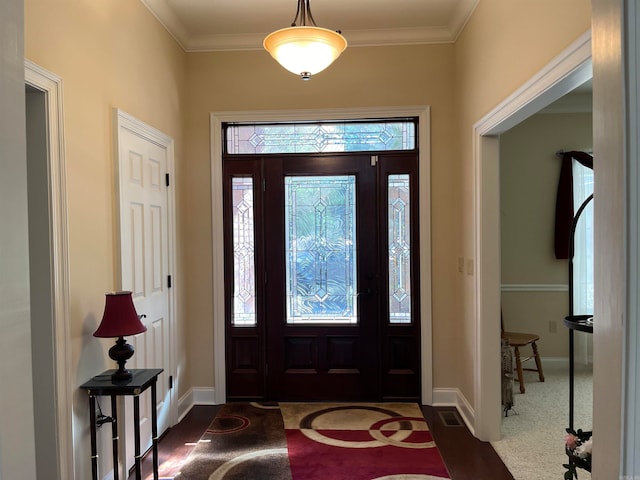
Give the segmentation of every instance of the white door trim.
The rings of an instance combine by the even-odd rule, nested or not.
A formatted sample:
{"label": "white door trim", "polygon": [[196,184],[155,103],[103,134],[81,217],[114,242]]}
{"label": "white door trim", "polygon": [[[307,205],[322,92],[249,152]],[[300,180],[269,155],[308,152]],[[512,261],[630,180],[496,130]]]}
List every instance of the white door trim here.
{"label": "white door trim", "polygon": [[626,12],[625,27],[627,38],[627,67],[625,71],[627,78],[627,103],[629,107],[627,113],[627,154],[626,163],[628,170],[628,200],[627,222],[628,260],[627,264],[628,294],[628,312],[623,335],[628,339],[625,343],[622,369],[624,376],[623,388],[622,435],[622,478],[637,478],[640,474],[640,463],[637,453],[640,448],[640,355],[638,348],[640,344],[640,275],[639,262],[640,256],[640,168],[638,160],[640,156],[640,93],[637,86],[640,79],[638,68],[640,64],[640,36],[637,31],[640,26],[640,9],[637,2],[628,0],[625,6]]}
{"label": "white door trim", "polygon": [[[169,301],[169,367],[164,371],[174,378],[173,391],[170,395],[169,418],[169,425],[171,426],[178,422],[176,393],[179,389],[179,379],[176,373],[177,346],[178,342],[176,334],[177,303],[176,286],[179,276],[175,259],[176,237],[176,230],[175,187],[167,189],[168,202],[167,206],[168,216],[167,222],[168,238],[168,273],[172,276],[173,287],[168,289]],[[166,149],[167,155],[167,171],[172,185],[175,186],[175,167],[174,140],[169,136],[127,113],[115,107],[113,111],[114,131],[114,163],[116,170],[116,197],[120,206],[121,191],[120,180],[117,170],[119,163],[119,142],[118,133],[122,127],[137,135]],[[116,276],[118,283],[117,287],[121,290],[123,281],[122,275],[121,262],[116,262],[117,272]],[[117,246],[117,259],[121,258],[120,242],[116,242]],[[117,234],[116,238],[120,239],[120,224],[116,221]]]}
{"label": "white door trim", "polygon": [[477,274],[475,278],[475,321],[476,341],[474,386],[475,400],[474,434],[481,440],[490,441],[500,440],[500,351],[499,347],[500,289],[500,247],[499,196],[499,135],[521,122],[591,78],[591,32],[587,31],[532,78],[474,125],[473,138],[474,184],[475,188],[474,209],[475,254],[477,259]]}
{"label": "white door trim", "polygon": [[62,80],[54,74],[25,59],[25,83],[45,93],[47,110],[49,189],[51,256],[53,324],[54,339],[52,338],[54,354],[56,391],[52,392],[56,406],[57,445],[50,448],[57,448],[59,461],[59,471],[51,474],[61,479],[73,479],[75,475],[72,424],[72,385],[69,318],[69,272],[68,249],[67,195],[66,186]]}
{"label": "white door trim", "polygon": [[224,288],[224,257],[222,171],[222,123],[227,122],[264,122],[273,121],[282,122],[363,119],[403,117],[419,117],[419,160],[420,255],[421,337],[422,377],[422,404],[432,405],[433,401],[432,360],[431,241],[431,211],[430,188],[431,183],[430,152],[430,106],[408,106],[402,107],[347,109],[264,111],[214,112],[210,113],[212,217],[212,249],[213,287],[212,304],[214,323],[214,403],[219,404],[226,402],[226,380]]}

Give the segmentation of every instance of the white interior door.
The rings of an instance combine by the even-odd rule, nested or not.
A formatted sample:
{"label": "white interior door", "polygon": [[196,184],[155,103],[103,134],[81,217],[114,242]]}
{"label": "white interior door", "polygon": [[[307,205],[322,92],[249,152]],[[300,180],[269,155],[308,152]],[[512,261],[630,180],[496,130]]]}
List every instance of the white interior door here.
{"label": "white interior door", "polygon": [[[157,402],[158,434],[162,433],[174,423],[171,382],[173,373],[171,340],[173,331],[172,298],[170,287],[170,256],[173,238],[171,231],[173,224],[168,175],[171,164],[172,139],[117,111],[118,125],[118,165],[121,286],[122,290],[131,290],[136,309],[147,329],[146,333],[126,338],[135,348],[135,355],[126,365],[131,368],[163,368],[164,372],[159,376],[157,386]],[[140,398],[141,448],[143,452],[151,445],[151,425],[150,392],[146,391]],[[134,463],[133,422],[131,402],[126,401],[124,450],[126,454],[126,468]]]}

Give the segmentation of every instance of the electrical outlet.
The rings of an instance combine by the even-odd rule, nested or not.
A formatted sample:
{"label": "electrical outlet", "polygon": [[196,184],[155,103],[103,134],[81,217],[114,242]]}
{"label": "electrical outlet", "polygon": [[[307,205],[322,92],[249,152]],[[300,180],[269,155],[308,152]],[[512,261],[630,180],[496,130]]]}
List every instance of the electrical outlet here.
{"label": "electrical outlet", "polygon": [[464,258],[462,257],[458,257],[458,272],[460,273],[464,273]]}
{"label": "electrical outlet", "polygon": [[474,260],[472,259],[467,259],[467,275],[473,276],[474,274]]}

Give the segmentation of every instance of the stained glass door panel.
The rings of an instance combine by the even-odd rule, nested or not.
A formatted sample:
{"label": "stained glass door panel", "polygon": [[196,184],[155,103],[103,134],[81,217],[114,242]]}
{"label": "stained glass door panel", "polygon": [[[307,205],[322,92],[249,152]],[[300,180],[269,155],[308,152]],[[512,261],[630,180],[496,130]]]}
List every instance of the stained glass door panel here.
{"label": "stained glass door panel", "polygon": [[377,295],[361,295],[376,290],[377,265],[376,212],[376,170],[365,157],[356,154],[332,157],[284,157],[266,169],[266,185],[265,210],[269,216],[267,222],[267,294],[268,363],[269,369],[268,389],[270,397],[287,400],[330,399],[374,399],[378,389],[377,368]]}
{"label": "stained glass door panel", "polygon": [[234,268],[232,325],[252,327],[256,325],[256,299],[255,276],[255,238],[253,198],[254,186],[253,177],[232,177],[233,255]]}
{"label": "stained glass door panel", "polygon": [[388,195],[388,246],[389,272],[388,276],[389,288],[389,323],[410,323],[412,319],[411,302],[411,213],[410,198],[410,174],[394,174],[389,176],[387,181]]}
{"label": "stained glass door panel", "polygon": [[417,164],[412,156],[390,155],[380,162],[378,169],[380,199],[382,206],[380,220],[380,228],[386,235],[386,243],[381,247],[383,257],[382,276],[386,286],[384,298],[380,309],[381,321],[381,387],[382,397],[386,399],[404,399],[421,394],[419,389],[421,369],[420,326],[419,320],[420,298],[413,292],[419,292],[418,258],[419,232],[417,221],[419,217],[416,184],[418,177]]}
{"label": "stained glass door panel", "polygon": [[356,176],[321,176],[313,177],[285,176],[285,245],[287,324],[356,324],[358,320],[357,307],[356,201]]}

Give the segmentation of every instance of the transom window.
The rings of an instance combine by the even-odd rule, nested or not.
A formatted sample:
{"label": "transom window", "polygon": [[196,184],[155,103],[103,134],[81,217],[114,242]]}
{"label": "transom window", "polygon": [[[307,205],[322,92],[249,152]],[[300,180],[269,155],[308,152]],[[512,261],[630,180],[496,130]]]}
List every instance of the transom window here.
{"label": "transom window", "polygon": [[416,150],[416,119],[397,119],[383,121],[368,121],[264,124],[224,124],[226,153],[233,154],[323,153],[342,152],[396,151]]}

